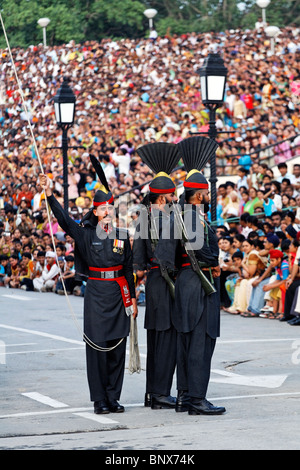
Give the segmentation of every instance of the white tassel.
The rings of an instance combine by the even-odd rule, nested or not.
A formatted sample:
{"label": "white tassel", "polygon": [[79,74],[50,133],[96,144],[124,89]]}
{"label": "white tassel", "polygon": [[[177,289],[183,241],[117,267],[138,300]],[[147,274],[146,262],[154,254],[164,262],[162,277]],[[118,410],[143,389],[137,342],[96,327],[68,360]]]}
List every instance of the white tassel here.
{"label": "white tassel", "polygon": [[139,373],[141,372],[140,353],[139,354],[138,339],[137,326],[136,319],[131,314],[130,321],[130,337],[129,358],[129,362],[128,369],[130,374],[132,374],[136,372]]}

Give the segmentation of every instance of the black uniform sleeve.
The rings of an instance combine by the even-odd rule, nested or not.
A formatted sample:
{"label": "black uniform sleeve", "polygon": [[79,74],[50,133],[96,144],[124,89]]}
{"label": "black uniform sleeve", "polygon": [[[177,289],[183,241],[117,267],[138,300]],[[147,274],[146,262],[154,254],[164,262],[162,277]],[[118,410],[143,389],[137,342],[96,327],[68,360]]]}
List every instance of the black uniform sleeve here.
{"label": "black uniform sleeve", "polygon": [[215,267],[219,265],[219,253],[218,240],[213,230],[207,225],[208,232],[204,239],[204,243],[202,249],[196,252],[196,256],[200,261],[204,261],[212,267]]}
{"label": "black uniform sleeve", "polygon": [[139,238],[134,239],[133,246],[132,251],[133,249],[133,268],[136,270],[146,270],[147,268],[147,264],[148,260],[147,251],[146,240],[143,239],[139,237]]}
{"label": "black uniform sleeve", "polygon": [[131,297],[132,298],[136,298],[135,287],[133,271],[133,257],[131,248],[129,238],[125,241],[125,261],[123,265],[124,273],[125,277],[127,281]]}
{"label": "black uniform sleeve", "polygon": [[154,259],[157,263],[166,267],[171,270],[176,270],[176,254],[178,250],[178,246],[180,242],[175,235],[175,223],[174,218],[172,213],[168,222],[164,226],[162,230],[161,235],[155,250],[154,255]]}
{"label": "black uniform sleeve", "polygon": [[61,228],[69,235],[78,243],[82,240],[82,236],[83,228],[78,225],[66,212],[62,207],[57,200],[54,195],[50,195],[47,199],[52,210]]}

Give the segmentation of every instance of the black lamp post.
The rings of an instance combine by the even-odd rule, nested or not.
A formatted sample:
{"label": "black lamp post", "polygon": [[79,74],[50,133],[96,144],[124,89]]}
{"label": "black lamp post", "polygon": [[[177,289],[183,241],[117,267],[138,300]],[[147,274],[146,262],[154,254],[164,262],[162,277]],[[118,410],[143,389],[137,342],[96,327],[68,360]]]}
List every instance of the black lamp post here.
{"label": "black lamp post", "polygon": [[[201,95],[203,104],[209,109],[209,129],[208,134],[211,139],[215,139],[217,135],[216,122],[216,109],[223,105],[227,73],[227,69],[224,65],[224,61],[219,54],[209,54],[205,59],[202,67],[197,71],[200,76]],[[216,222],[217,195],[216,182],[217,184],[216,169],[216,155],[214,154],[211,158],[210,162],[211,172],[210,180],[211,184],[211,220]]]}
{"label": "black lamp post", "polygon": [[64,77],[63,82],[57,93],[54,98],[55,115],[58,127],[62,129],[62,139],[63,161],[63,177],[64,199],[64,208],[67,212],[69,203],[68,198],[68,144],[67,133],[68,129],[72,126],[74,122],[75,110],[75,106],[76,98],[68,84],[69,79],[66,77]]}

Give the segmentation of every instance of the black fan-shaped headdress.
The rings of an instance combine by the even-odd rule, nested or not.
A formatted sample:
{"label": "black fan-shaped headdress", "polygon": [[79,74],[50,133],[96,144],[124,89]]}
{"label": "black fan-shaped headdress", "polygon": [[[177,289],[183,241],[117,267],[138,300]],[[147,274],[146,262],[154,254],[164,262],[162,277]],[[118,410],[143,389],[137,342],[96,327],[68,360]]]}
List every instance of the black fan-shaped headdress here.
{"label": "black fan-shaped headdress", "polygon": [[137,149],[137,153],[141,158],[149,167],[154,173],[158,173],[162,171],[168,174],[175,168],[179,160],[178,148],[175,144],[164,142],[157,142],[155,143],[148,144]]}
{"label": "black fan-shaped headdress", "polygon": [[184,163],[185,169],[188,172],[195,169],[201,171],[214,153],[218,147],[218,144],[212,139],[200,136],[196,136],[194,137],[190,137],[181,141],[177,145],[179,149],[180,156],[181,156]]}
{"label": "black fan-shaped headdress", "polygon": [[101,165],[97,158],[94,155],[90,154],[90,159],[93,166],[99,178],[100,182],[102,186],[99,190],[96,191],[94,198],[93,205],[96,206],[104,204],[112,204],[113,202],[113,196],[110,190],[105,174]]}
{"label": "black fan-shaped headdress", "polygon": [[150,192],[164,194],[174,192],[176,188],[172,180],[169,175],[177,165],[180,158],[178,148],[175,144],[163,142],[158,142],[154,143],[148,144],[137,149],[138,154],[142,160],[156,175],[149,186]]}
{"label": "black fan-shaped headdress", "polygon": [[218,147],[218,145],[214,140],[200,136],[195,137],[191,137],[183,140],[177,144],[181,158],[182,158],[187,175],[184,183],[184,187],[190,189],[208,189],[208,182],[201,171],[214,153]]}

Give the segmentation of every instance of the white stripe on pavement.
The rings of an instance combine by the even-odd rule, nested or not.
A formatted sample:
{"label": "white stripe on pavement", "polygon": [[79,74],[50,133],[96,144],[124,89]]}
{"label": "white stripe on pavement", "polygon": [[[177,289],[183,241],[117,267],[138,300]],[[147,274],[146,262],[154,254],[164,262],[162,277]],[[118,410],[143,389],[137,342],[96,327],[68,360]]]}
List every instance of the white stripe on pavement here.
{"label": "white stripe on pavement", "polygon": [[64,408],[70,406],[68,405],[53,399],[47,396],[41,394],[37,392],[29,392],[27,393],[22,393],[22,395],[32,399],[41,403],[45,404],[54,408]]}
{"label": "white stripe on pavement", "polygon": [[104,424],[116,424],[119,422],[114,420],[113,420],[102,415],[99,415],[87,412],[80,412],[78,413],[73,413],[74,415],[82,417],[88,419]]}
{"label": "white stripe on pavement", "polygon": [[[9,418],[29,417],[34,416],[50,415],[60,413],[78,413],[86,411],[91,411],[91,407],[86,407],[82,408],[65,408],[57,409],[49,411],[27,412],[19,413],[4,415],[0,415],[0,419]],[[280,393],[271,393],[261,394],[241,395],[232,396],[214,397],[208,397],[208,400],[213,402],[218,401],[233,400],[259,398],[281,397],[284,396],[299,396],[300,392],[284,392]],[[128,404],[124,403],[125,410],[129,407],[144,407],[144,403]]]}
{"label": "white stripe on pavement", "polygon": [[28,301],[35,300],[35,299],[28,297],[17,295],[16,295],[8,294],[10,295],[2,294],[2,297],[12,298],[13,299],[20,300],[25,301],[23,300]]}
{"label": "white stripe on pavement", "polygon": [[2,324],[0,324],[0,328],[4,328],[22,332],[36,335],[45,337],[56,340],[67,342],[74,344],[78,344],[83,345],[83,340],[75,340],[60,336],[42,332],[34,330],[24,329],[25,328],[14,327]]}

